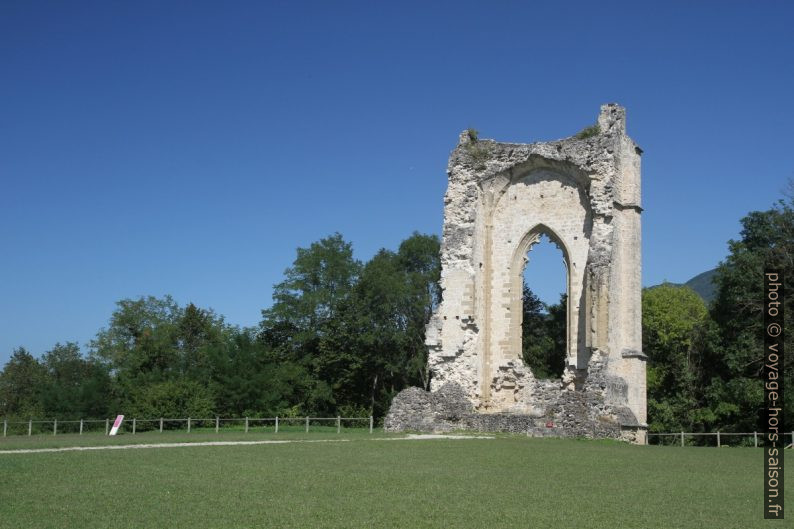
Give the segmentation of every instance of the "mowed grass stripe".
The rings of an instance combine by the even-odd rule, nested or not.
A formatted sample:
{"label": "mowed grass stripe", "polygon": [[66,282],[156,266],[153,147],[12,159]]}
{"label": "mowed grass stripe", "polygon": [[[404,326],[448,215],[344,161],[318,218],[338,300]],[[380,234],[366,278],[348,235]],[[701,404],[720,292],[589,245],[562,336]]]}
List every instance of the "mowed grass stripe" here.
{"label": "mowed grass stripe", "polygon": [[[126,444],[100,444],[102,439],[95,439],[99,443],[95,445],[72,446],[45,448],[21,448],[5,450],[0,450],[0,455],[14,455],[79,451],[114,450],[137,449],[180,448],[250,446],[272,444],[299,443],[322,443],[347,442],[352,439],[338,438],[323,439],[278,439],[235,441],[203,441],[165,442]],[[410,434],[406,436],[377,438],[367,439],[373,441],[402,441],[492,439],[494,438],[490,436],[446,435],[416,435]]]}
{"label": "mowed grass stripe", "polygon": [[300,443],[230,447],[190,447],[179,450],[130,450],[19,455],[0,459],[0,527],[291,527],[573,527],[592,528],[761,527],[762,459],[761,450],[630,446],[618,443],[502,437],[491,440],[434,440],[399,443],[348,442],[344,443]]}
{"label": "mowed grass stripe", "polygon": [[134,435],[126,433],[115,436],[109,436],[102,433],[93,433],[82,435],[72,434],[20,436],[10,436],[0,439],[0,450],[47,448],[79,446],[143,444],[176,442],[183,443],[221,441],[245,441],[267,439],[287,440],[302,439],[376,438],[385,437],[392,437],[396,434],[387,434],[380,429],[370,434],[367,429],[345,428],[338,434],[335,428],[313,430],[307,434],[303,429],[285,429],[277,433],[252,428],[248,434],[242,431],[221,429],[220,433],[215,434],[213,430],[196,430],[189,434],[184,431],[166,431],[162,433],[155,431],[140,432]]}

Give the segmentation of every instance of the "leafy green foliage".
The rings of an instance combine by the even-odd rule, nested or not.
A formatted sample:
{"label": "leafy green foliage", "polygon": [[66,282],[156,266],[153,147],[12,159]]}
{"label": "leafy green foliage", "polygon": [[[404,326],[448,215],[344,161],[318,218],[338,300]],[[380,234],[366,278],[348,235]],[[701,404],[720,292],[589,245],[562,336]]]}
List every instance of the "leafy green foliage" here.
{"label": "leafy green foliage", "polygon": [[601,132],[600,126],[597,124],[590,126],[586,127],[574,136],[578,139],[584,139],[596,136],[600,134]]}
{"label": "leafy green foliage", "polygon": [[[211,311],[200,309],[191,303],[183,309],[169,296],[160,299],[151,297],[119,301],[107,328],[101,330],[91,345],[91,358],[105,366],[114,378],[110,394],[119,409],[153,413],[157,416],[170,415],[185,416],[196,411],[208,411],[213,407],[212,388],[207,385],[213,371],[210,360],[214,351],[222,347],[231,330]],[[84,414],[88,409],[78,408]],[[168,404],[169,395],[174,398]]]}
{"label": "leafy green foliage", "polygon": [[438,238],[415,233],[401,244],[397,252],[381,249],[365,266],[353,259],[351,246],[336,234],[299,251],[293,266],[287,270],[285,281],[276,286],[273,306],[262,313],[261,336],[276,361],[300,366],[309,377],[303,401],[291,403],[307,410],[328,412],[341,407],[364,408],[377,415],[384,414],[394,394],[409,384],[429,384],[424,343],[424,328],[441,296],[437,284],[440,271]]}
{"label": "leafy green foliage", "polygon": [[701,297],[688,287],[663,284],[654,288],[644,290],[642,297],[643,323],[643,349],[648,356],[647,375],[648,409],[651,431],[691,431],[697,419],[697,400],[696,389],[697,353],[694,349],[695,333],[708,317],[707,310]]}
{"label": "leafy green foliage", "polygon": [[63,345],[57,344],[43,356],[42,363],[48,375],[41,385],[42,406],[48,413],[61,417],[77,418],[74,415],[82,415],[92,417],[100,417],[109,413],[107,396],[111,389],[111,380],[107,368],[94,360],[83,358],[77,343],[69,342]]}
{"label": "leafy green foliage", "polygon": [[192,380],[186,379],[175,379],[151,384],[134,390],[129,403],[124,409],[129,416],[135,417],[156,418],[160,417],[171,418],[182,418],[186,417],[201,418],[207,418],[214,415],[214,396],[208,387]]}
{"label": "leafy green foliage", "polygon": [[487,142],[479,142],[479,131],[472,128],[465,130],[469,140],[464,146],[465,152],[469,155],[473,167],[477,170],[484,170],[486,167],[486,163],[491,155],[491,145]]}
{"label": "leafy green foliage", "polygon": [[424,341],[424,328],[441,296],[437,284],[440,271],[438,238],[415,233],[401,244],[397,253],[382,249],[364,266],[353,259],[351,247],[337,234],[298,252],[298,258],[286,274],[286,281],[277,285],[274,305],[263,313],[262,338],[280,362],[291,362],[305,369],[312,380],[303,402],[295,403],[308,410],[330,411],[340,407],[364,408],[377,415],[384,414],[393,395],[409,384],[428,386],[429,382]]}
{"label": "leafy green foliage", "polygon": [[567,310],[567,294],[562,294],[559,304],[547,306],[524,283],[523,290],[522,354],[525,364],[529,366],[535,376],[542,379],[560,378],[565,364],[567,344],[566,340],[567,330],[566,314]]}
{"label": "leafy green foliage", "polygon": [[62,418],[73,418],[80,415],[87,416],[103,416],[107,411],[111,389],[111,381],[107,369],[98,362],[83,357],[76,343],[57,344],[39,361],[22,348],[16,350],[0,375],[0,412],[3,416],[21,419],[32,417],[55,416]]}
{"label": "leafy green foliage", "polygon": [[[794,277],[794,199],[787,202],[781,200],[770,210],[752,212],[742,219],[741,239],[729,241],[730,255],[718,268],[715,280],[717,295],[711,310],[713,325],[702,335],[703,359],[702,384],[709,398],[710,422],[732,428],[754,429],[758,427],[756,421],[763,403],[761,375],[763,368],[763,272],[765,267],[781,270],[787,281]],[[794,296],[788,295],[785,299],[785,323],[787,329],[794,329]],[[787,355],[784,370],[784,383],[790,387],[794,384],[794,363],[791,355]],[[794,399],[791,392],[785,392],[786,407],[785,423],[794,424]],[[784,346],[791,352],[794,332],[787,332]]]}
{"label": "leafy green foliage", "polygon": [[352,246],[337,233],[312,244],[309,248],[299,248],[294,263],[285,273],[285,280],[275,286],[272,307],[262,312],[263,318],[261,323],[262,339],[270,351],[271,361],[293,366],[287,370],[294,374],[298,369],[305,373],[305,389],[300,402],[288,403],[319,412],[331,412],[335,406],[333,386],[340,363],[347,366],[349,359],[344,352],[331,345],[344,330],[353,290],[361,271],[361,265],[353,256]]}
{"label": "leafy green foliage", "polygon": [[[729,241],[730,254],[718,267],[714,276],[716,295],[709,311],[689,288],[664,285],[643,292],[643,331],[644,349],[648,357],[648,409],[650,430],[727,431],[762,431],[762,426],[758,422],[764,396],[761,376],[763,367],[763,272],[765,267],[781,269],[786,279],[794,277],[794,211],[791,202],[780,201],[770,210],[752,212],[742,219],[741,239]],[[794,363],[788,354],[783,374],[785,385],[794,384]],[[790,329],[794,316],[793,296],[787,296],[785,310],[786,324]],[[786,396],[784,423],[791,424],[794,420],[790,391]],[[791,348],[792,332],[786,335],[786,348]]]}
{"label": "leafy green foliage", "polygon": [[343,240],[342,236],[338,233],[314,243],[308,248],[299,248],[293,265],[285,271],[285,280],[274,286],[273,302],[272,308],[263,311],[263,331],[268,332],[274,329],[287,328],[291,331],[291,339],[286,343],[276,344],[296,355],[301,355],[301,348],[312,347],[322,333],[323,327],[332,321],[349,295],[357,279],[361,266],[353,257],[352,245]]}
{"label": "leafy green foliage", "polygon": [[41,390],[46,377],[46,369],[27,351],[21,347],[16,349],[0,374],[0,411],[5,416],[20,417],[41,416],[45,411],[41,396]]}

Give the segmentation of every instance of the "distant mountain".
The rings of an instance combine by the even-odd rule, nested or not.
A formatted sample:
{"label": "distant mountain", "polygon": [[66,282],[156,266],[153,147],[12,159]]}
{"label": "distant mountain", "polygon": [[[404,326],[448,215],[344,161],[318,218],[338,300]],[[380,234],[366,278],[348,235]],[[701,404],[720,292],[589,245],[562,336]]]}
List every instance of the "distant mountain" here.
{"label": "distant mountain", "polygon": [[697,275],[686,282],[685,285],[690,287],[702,297],[707,304],[711,303],[716,298],[716,286],[712,283],[718,269],[715,268]]}
{"label": "distant mountain", "polygon": [[[716,298],[716,286],[712,283],[717,271],[716,268],[711,270],[701,273],[692,278],[683,284],[666,282],[666,284],[669,284],[677,286],[686,286],[694,290],[708,305]],[[648,288],[654,288],[661,285],[655,285]]]}

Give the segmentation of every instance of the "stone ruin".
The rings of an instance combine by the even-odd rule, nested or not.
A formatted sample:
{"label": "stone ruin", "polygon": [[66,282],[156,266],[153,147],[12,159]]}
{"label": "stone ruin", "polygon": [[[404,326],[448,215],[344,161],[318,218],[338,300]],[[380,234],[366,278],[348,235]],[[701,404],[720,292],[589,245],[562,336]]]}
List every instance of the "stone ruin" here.
{"label": "stone ruin", "polygon": [[[526,144],[507,143],[478,139],[474,131],[464,131],[449,159],[441,255],[443,300],[425,330],[431,374],[431,392],[412,387],[396,395],[384,425],[390,431],[436,431],[467,430],[519,432],[537,436],[616,438],[644,444],[646,440],[646,358],[641,349],[641,253],[640,148],[626,134],[624,108],[616,104],[602,105],[597,125],[563,140]],[[528,252],[543,234],[561,249],[567,271],[567,356],[561,380],[538,380],[522,359],[522,280]]]}

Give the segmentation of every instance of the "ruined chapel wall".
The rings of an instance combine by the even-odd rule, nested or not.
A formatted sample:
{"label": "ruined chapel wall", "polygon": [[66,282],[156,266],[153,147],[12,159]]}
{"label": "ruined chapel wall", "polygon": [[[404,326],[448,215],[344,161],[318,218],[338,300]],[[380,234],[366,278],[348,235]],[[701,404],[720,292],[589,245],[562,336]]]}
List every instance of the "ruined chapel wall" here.
{"label": "ruined chapel wall", "polygon": [[604,105],[599,116],[600,134],[585,139],[573,138],[546,143],[516,144],[479,140],[464,132],[449,161],[441,260],[443,300],[426,331],[433,392],[453,381],[477,410],[490,412],[535,413],[538,409],[559,410],[571,386],[556,387],[549,381],[536,381],[520,360],[520,276],[523,266],[523,256],[539,224],[554,235],[567,254],[570,275],[569,358],[587,381],[578,391],[594,406],[604,398],[624,422],[645,421],[645,367],[641,352],[640,259],[640,151],[625,133],[625,111],[617,105]]}
{"label": "ruined chapel wall", "polygon": [[[560,270],[568,276],[572,322],[579,322],[578,308],[581,296],[592,221],[586,195],[574,179],[564,174],[546,169],[537,169],[514,182],[497,203],[494,213],[494,224],[503,228],[493,233],[491,286],[494,311],[490,348],[494,365],[521,358],[521,290],[525,264],[531,267],[532,253],[527,254],[532,242],[537,240],[540,234],[550,232],[554,243],[557,238],[567,262],[560,261]],[[579,348],[578,325],[572,325],[569,331],[569,359],[575,363],[576,353]]]}

